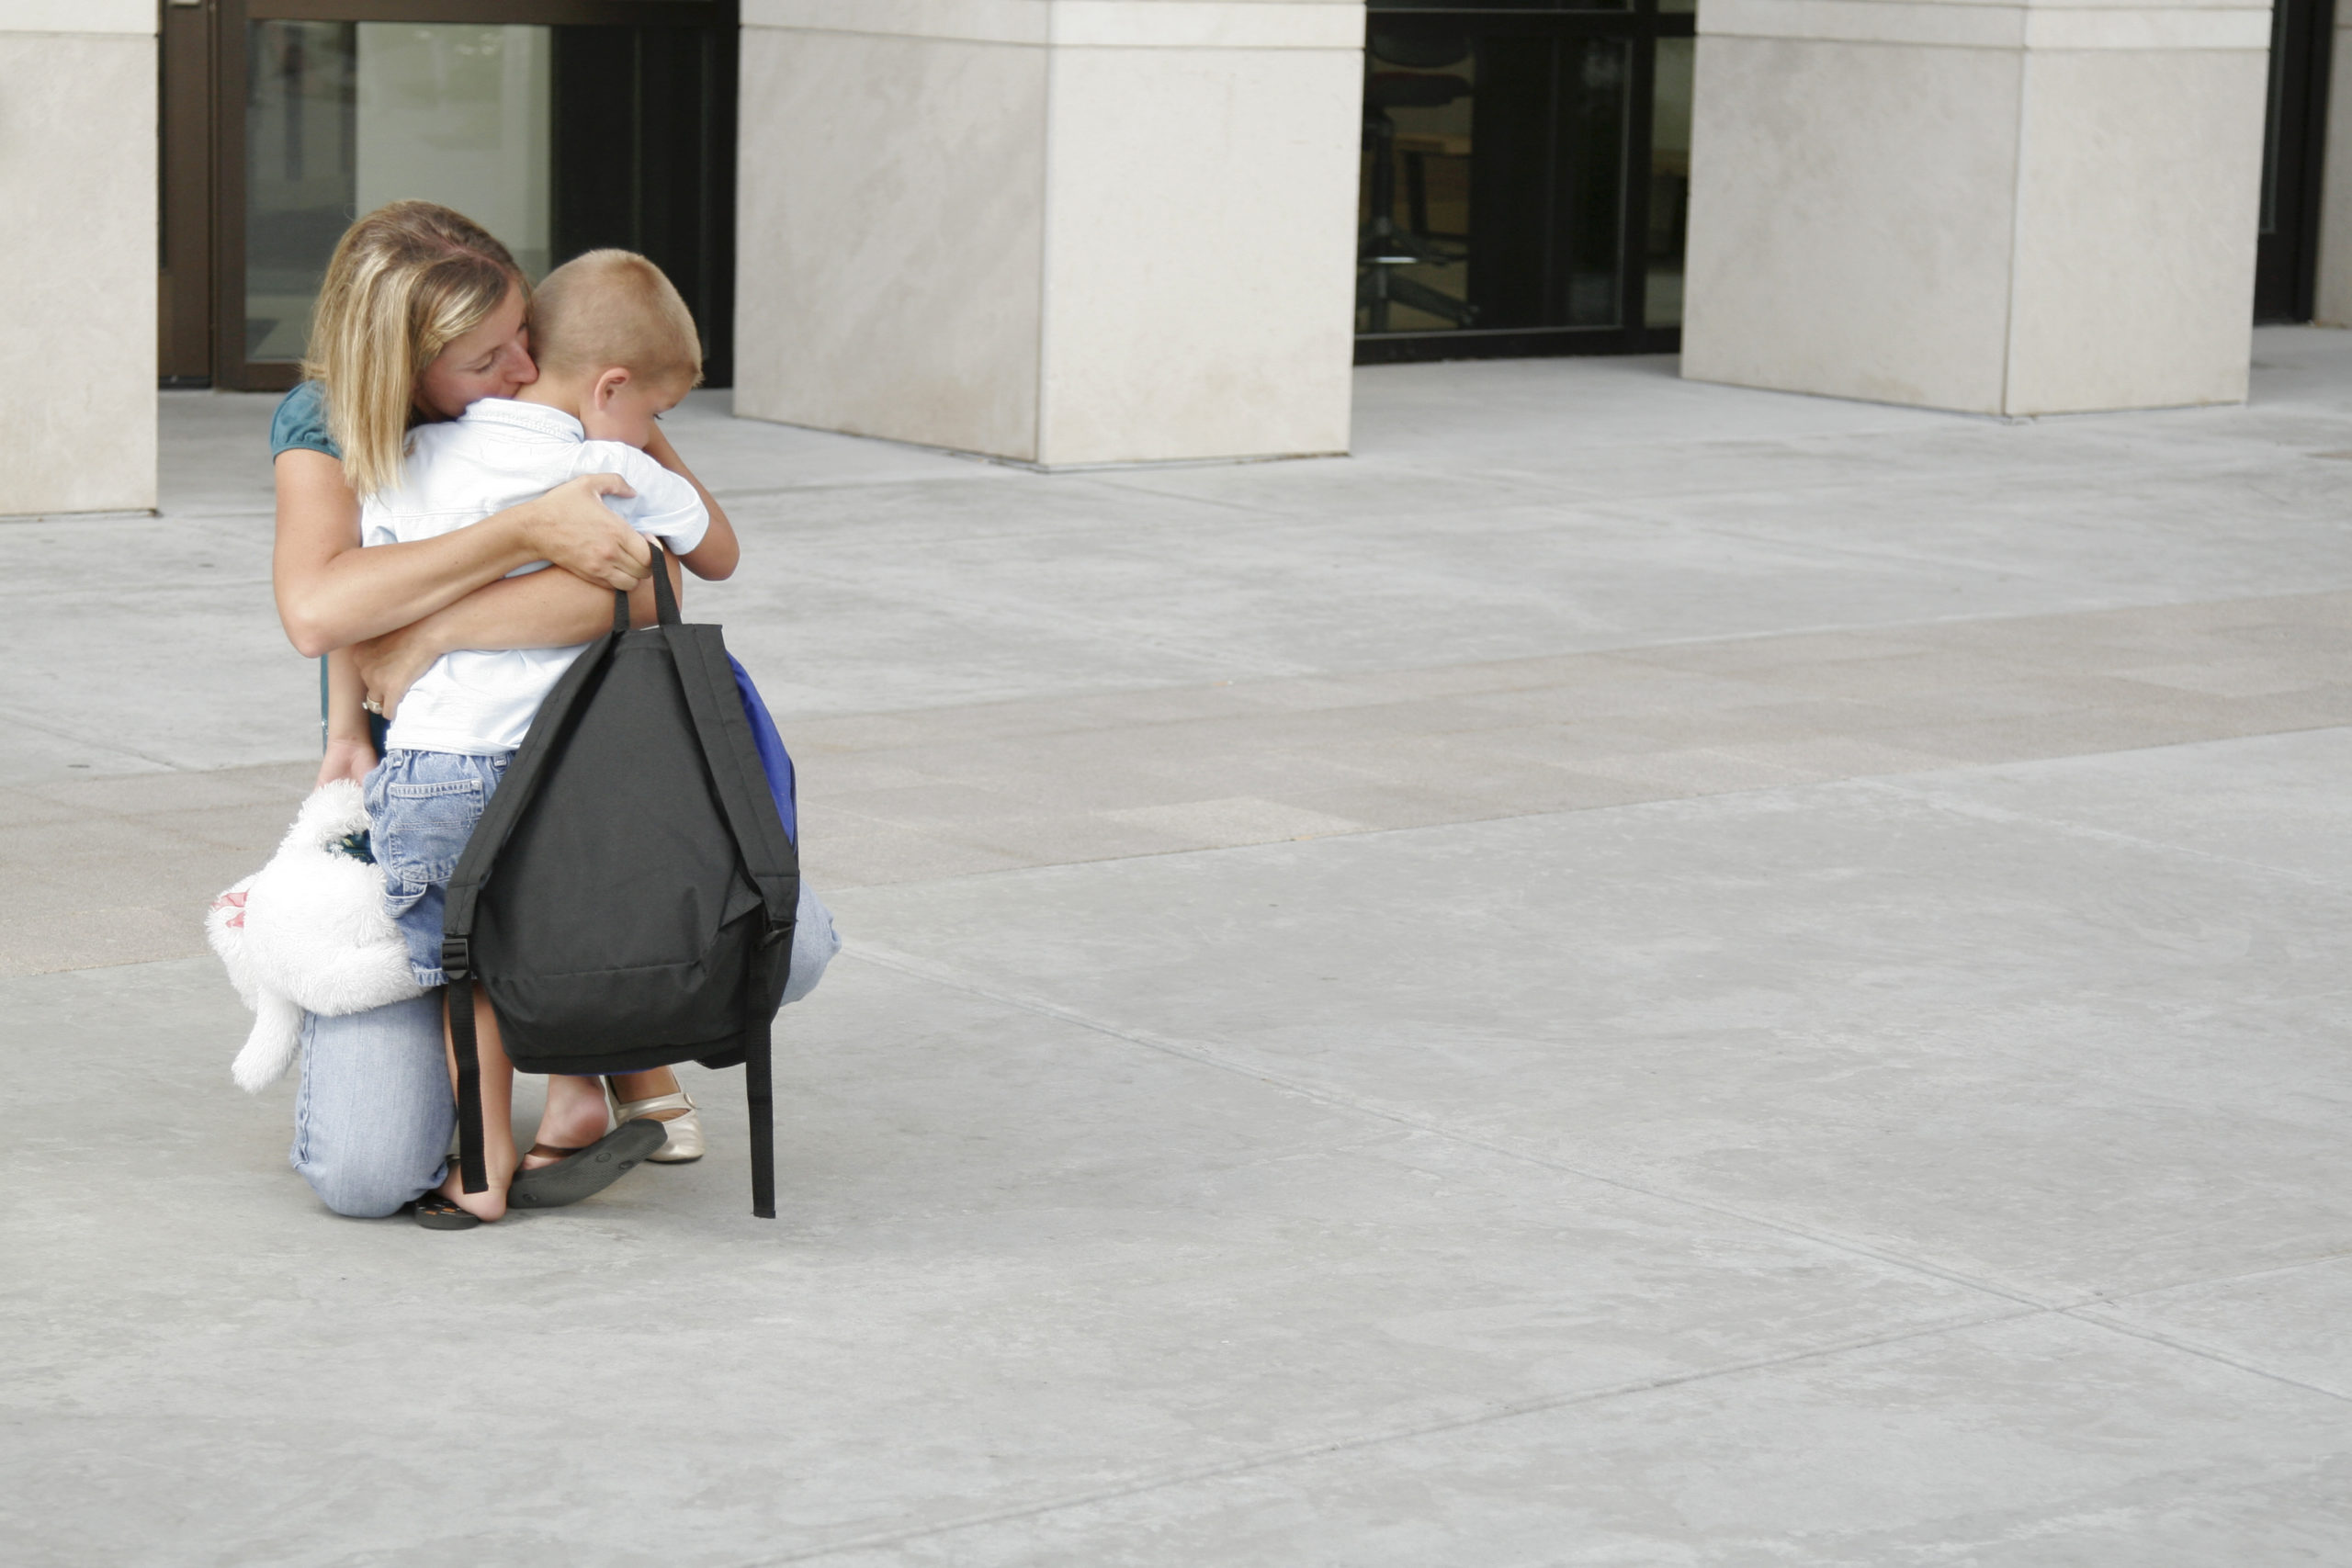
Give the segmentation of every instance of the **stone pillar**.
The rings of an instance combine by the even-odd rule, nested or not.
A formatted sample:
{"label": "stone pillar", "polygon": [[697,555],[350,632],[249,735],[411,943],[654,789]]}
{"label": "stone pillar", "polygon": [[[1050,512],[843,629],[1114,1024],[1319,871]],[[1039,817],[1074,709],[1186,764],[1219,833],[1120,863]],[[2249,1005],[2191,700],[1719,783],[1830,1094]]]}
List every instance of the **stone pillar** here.
{"label": "stone pillar", "polygon": [[1699,20],[1683,374],[1697,379],[2007,415],[2238,401],[2246,394],[2269,24],[2268,0],[2052,5],[1942,0],[1702,0]]}
{"label": "stone pillar", "polygon": [[741,107],[735,406],[739,414],[998,456],[1048,467],[1340,452],[1348,442],[1363,10],[1361,0],[744,0]]}
{"label": "stone pillar", "polygon": [[0,10],[0,288],[11,303],[0,323],[0,514],[146,510],[155,507],[158,359],[157,15],[155,0],[12,0]]}

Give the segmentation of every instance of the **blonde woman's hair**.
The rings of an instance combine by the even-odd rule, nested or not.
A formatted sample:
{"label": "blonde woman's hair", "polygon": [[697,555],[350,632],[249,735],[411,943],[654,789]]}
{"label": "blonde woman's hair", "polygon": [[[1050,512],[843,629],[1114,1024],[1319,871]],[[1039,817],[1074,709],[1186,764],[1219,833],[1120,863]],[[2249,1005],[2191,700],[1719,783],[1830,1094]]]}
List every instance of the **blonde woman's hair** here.
{"label": "blonde woman's hair", "polygon": [[616,249],[586,252],[548,275],[535,294],[531,320],[533,352],[543,372],[575,375],[620,367],[649,381],[699,383],[703,373],[702,349],[692,314],[672,283],[656,265],[639,254]]}
{"label": "blonde woman's hair", "polygon": [[341,450],[345,477],[362,498],[395,483],[414,419],[417,379],[449,344],[482,324],[517,287],[528,297],[528,284],[505,247],[479,225],[446,207],[413,200],[393,203],[362,217],[346,231],[332,256],[316,303],[302,374],[323,385],[329,434]]}

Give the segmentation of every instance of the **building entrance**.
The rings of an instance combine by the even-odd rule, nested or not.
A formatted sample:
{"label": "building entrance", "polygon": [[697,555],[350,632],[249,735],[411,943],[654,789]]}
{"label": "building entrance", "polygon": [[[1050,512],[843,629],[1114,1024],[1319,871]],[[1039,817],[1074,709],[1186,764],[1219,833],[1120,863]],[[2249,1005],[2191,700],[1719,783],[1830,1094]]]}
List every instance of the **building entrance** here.
{"label": "building entrance", "polygon": [[1422,358],[1672,351],[1679,347],[1695,20],[1692,0],[1371,0],[1367,28],[1356,313],[1358,363]]}
{"label": "building entrance", "polygon": [[534,281],[575,254],[607,245],[643,252],[672,276],[701,325],[710,384],[730,383],[737,8],[731,0],[176,0],[164,6],[162,373],[165,383],[275,390],[294,383],[318,285],[337,238],[356,216],[395,199],[427,198],[464,211],[503,239]]}
{"label": "building entrance", "polygon": [[2314,316],[2320,217],[2335,0],[2275,0],[2257,253],[2255,311],[2257,322],[2305,322]]}

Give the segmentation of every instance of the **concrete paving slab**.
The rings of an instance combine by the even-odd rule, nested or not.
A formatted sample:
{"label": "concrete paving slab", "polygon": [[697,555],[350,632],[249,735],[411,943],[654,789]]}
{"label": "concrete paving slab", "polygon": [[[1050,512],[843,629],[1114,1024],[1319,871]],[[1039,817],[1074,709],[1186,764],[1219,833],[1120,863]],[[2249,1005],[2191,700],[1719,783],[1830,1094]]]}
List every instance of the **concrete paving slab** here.
{"label": "concrete paving slab", "polygon": [[[649,1170],[578,1209],[456,1236],[325,1216],[282,1171],[287,1090],[247,1100],[224,1084],[241,1013],[207,964],[147,965],[0,982],[17,1026],[76,1041],[81,1067],[0,1159],[23,1198],[0,1221],[11,1254],[54,1260],[0,1297],[16,1351],[0,1448],[32,1512],[13,1521],[10,1562],[146,1561],[160,1541],[186,1563],[427,1562],[468,1541],[605,1563],[768,1562],[848,1539],[1363,1438],[1986,1317],[2013,1304],[1961,1284],[1419,1132],[1081,1027],[849,963],[785,1032],[782,1216],[772,1225],[746,1215],[734,1075],[702,1076],[717,1152],[698,1167]],[[589,1441],[600,1408],[624,1416],[620,1430]]]}
{"label": "concrete paving slab", "polygon": [[1939,777],[1925,787],[1935,800],[1982,806],[2253,866],[2341,889],[2352,889],[2352,820],[2345,810],[2345,779],[2352,774],[2352,730],[2331,729],[2196,745],[2118,756],[2086,756],[2019,769],[1996,768]]}
{"label": "concrete paving slab", "polygon": [[[905,1563],[1069,1568],[1206,1562],[1258,1568],[1330,1560],[1379,1568],[1471,1561],[1505,1568],[1668,1563],[1728,1568],[1792,1562],[1838,1568],[1956,1562],[1995,1568],[2201,1568],[2219,1562],[2278,1564],[2332,1561],[2352,1524],[2345,1406],[2336,1399],[2058,1318],[2036,1317],[1815,1358],[1600,1402],[1498,1415],[1487,1422],[1296,1456],[1288,1461],[1072,1501],[1065,1508],[881,1539],[865,1551],[829,1553],[822,1561],[869,1568]],[[1350,1521],[1342,1560],[1331,1530]]]}
{"label": "concrete paving slab", "polygon": [[[1106,1027],[1195,1045],[1233,1068],[1662,1191],[1715,1202],[2029,1296],[2056,1301],[2306,1259],[2352,1242],[2352,1155],[2341,1134],[2352,1094],[2327,1019],[2346,993],[2335,931],[2352,911],[2351,889],[2018,812],[1944,806],[1944,773],[1892,784],[1832,784],[1090,867],[1069,866],[841,897],[848,925],[989,992],[1042,997]],[[2341,739],[2256,742],[2313,790],[2340,769]],[[2163,792],[2161,763],[2139,785]],[[2034,770],[2001,773],[2021,790]]]}

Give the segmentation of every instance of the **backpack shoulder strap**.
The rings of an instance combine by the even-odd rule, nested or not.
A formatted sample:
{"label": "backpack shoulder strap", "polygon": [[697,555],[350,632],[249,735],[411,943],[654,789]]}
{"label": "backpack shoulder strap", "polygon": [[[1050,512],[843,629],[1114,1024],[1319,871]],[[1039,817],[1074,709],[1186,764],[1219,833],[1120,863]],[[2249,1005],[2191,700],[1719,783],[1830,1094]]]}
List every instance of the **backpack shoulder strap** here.
{"label": "backpack shoulder strap", "polygon": [[742,863],[763,897],[770,937],[788,935],[797,913],[799,880],[796,850],[786,834],[718,626],[693,625],[665,628],[697,735]]}

